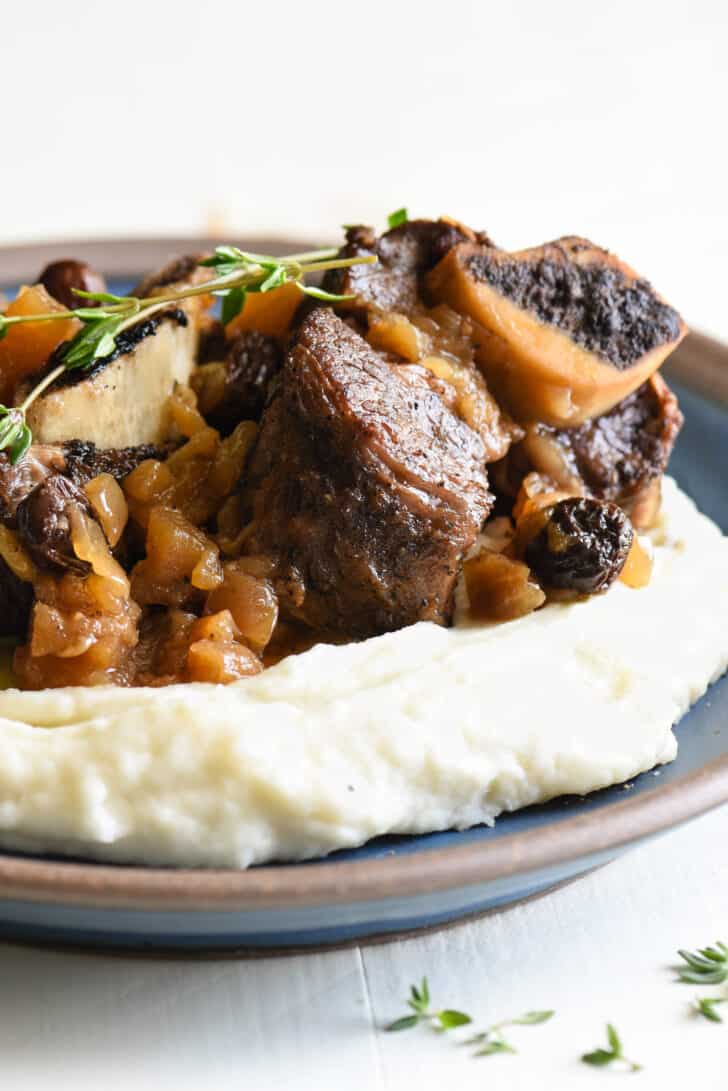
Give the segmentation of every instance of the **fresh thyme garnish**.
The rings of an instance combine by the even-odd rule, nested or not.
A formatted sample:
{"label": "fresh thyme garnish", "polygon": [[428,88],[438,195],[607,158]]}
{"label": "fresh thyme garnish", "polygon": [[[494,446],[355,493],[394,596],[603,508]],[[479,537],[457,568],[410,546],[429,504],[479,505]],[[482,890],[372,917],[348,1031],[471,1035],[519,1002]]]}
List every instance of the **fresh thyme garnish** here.
{"label": "fresh thyme garnish", "polygon": [[552,1010],[538,1010],[527,1012],[520,1016],[493,1024],[484,1031],[472,1036],[464,1041],[465,1045],[479,1047],[472,1056],[476,1057],[487,1056],[502,1052],[517,1053],[516,1049],[505,1037],[503,1032],[506,1028],[514,1026],[531,1026],[544,1023],[552,1018],[556,1012]]}
{"label": "fresh thyme garnish", "polygon": [[[420,986],[412,985],[407,1003],[412,1012],[401,1017],[385,1027],[385,1031],[399,1031],[413,1028],[419,1025],[425,1025],[439,1032],[455,1029],[472,1023],[472,1016],[457,1009],[449,1008],[432,1010],[427,978],[423,978]],[[498,1053],[515,1053],[517,1049],[502,1035],[505,1028],[518,1025],[535,1025],[546,1022],[555,1014],[552,1010],[547,1011],[530,1011],[518,1017],[493,1024],[483,1031],[471,1036],[464,1041],[464,1045],[478,1047],[473,1054],[474,1057],[486,1056]]]}
{"label": "fresh thyme garnish", "polygon": [[439,1031],[445,1031],[471,1023],[473,1019],[469,1015],[455,1009],[430,1010],[430,996],[427,978],[424,977],[419,988],[415,985],[411,985],[410,994],[407,1003],[413,1012],[397,1019],[386,1027],[386,1031],[398,1031],[412,1028],[420,1024],[425,1024]]}
{"label": "fresh thyme garnish", "polygon": [[33,439],[25,419],[28,408],[64,371],[89,368],[114,352],[118,335],[142,316],[150,316],[169,305],[194,296],[213,294],[222,298],[222,321],[226,325],[241,313],[249,293],[265,293],[287,283],[293,284],[304,294],[326,302],[340,302],[350,297],[330,293],[304,282],[306,274],[377,261],[374,255],[341,258],[336,248],[301,253],[279,258],[242,251],[237,246],[218,246],[213,255],[199,263],[215,270],[215,276],[208,281],[143,298],[73,290],[81,299],[99,306],[87,306],[41,314],[9,315],[0,314],[0,341],[15,324],[75,318],[82,323],[82,328],[60,351],[59,362],[17,407],[0,406],[0,451],[6,450],[13,464],[17,463],[26,453]]}
{"label": "fresh thyme garnish", "polygon": [[32,441],[32,436],[30,430],[25,422],[24,409],[21,407],[17,409],[10,409],[4,406],[0,406],[0,450],[7,449],[12,463],[17,463],[26,453]]}
{"label": "fresh thyme garnish", "polygon": [[391,213],[388,217],[388,225],[390,229],[394,228],[408,222],[408,212],[406,207],[403,207]]}
{"label": "fresh thyme garnish", "polygon": [[728,980],[728,945],[721,942],[716,942],[715,946],[703,948],[693,952],[682,950],[677,952],[686,965],[678,968],[679,980],[685,983],[706,985],[711,984],[722,984]]}
{"label": "fresh thyme garnish", "polygon": [[581,1060],[585,1063],[594,1066],[605,1066],[617,1061],[627,1067],[629,1071],[634,1072],[640,1071],[642,1066],[628,1058],[624,1055],[622,1043],[618,1033],[612,1024],[608,1023],[606,1028],[608,1048],[598,1048],[581,1056]]}

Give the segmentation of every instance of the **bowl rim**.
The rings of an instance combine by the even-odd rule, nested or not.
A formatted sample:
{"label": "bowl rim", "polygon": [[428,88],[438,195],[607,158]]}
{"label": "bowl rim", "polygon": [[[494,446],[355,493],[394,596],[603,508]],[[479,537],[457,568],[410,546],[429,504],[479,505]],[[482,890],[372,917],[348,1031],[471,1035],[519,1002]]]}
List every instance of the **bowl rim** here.
{"label": "bowl rim", "polygon": [[[101,907],[188,911],[192,909],[230,911],[368,902],[465,887],[557,866],[574,860],[608,854],[672,828],[728,802],[728,757],[727,753],[679,779],[609,805],[607,812],[583,814],[490,841],[431,849],[396,857],[257,866],[248,870],[164,868],[39,859],[0,853],[0,899]],[[179,253],[211,248],[223,240],[196,235],[54,241],[0,247],[0,284],[27,281],[46,263],[69,254],[98,265],[110,276],[132,276]],[[728,407],[728,346],[702,333],[691,333],[672,358],[667,372],[696,391]],[[310,239],[248,236],[239,245],[260,252],[281,253],[310,246]]]}

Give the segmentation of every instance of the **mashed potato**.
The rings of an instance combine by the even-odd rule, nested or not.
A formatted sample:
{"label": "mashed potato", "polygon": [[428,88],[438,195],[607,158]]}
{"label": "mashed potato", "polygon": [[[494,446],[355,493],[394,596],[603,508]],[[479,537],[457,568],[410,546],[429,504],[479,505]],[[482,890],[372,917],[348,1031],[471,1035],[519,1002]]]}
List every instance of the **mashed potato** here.
{"label": "mashed potato", "polygon": [[648,588],[633,591],[618,583],[607,595],[572,605],[552,605],[516,621],[496,627],[461,623],[449,631],[427,623],[358,644],[317,647],[253,678],[225,687],[189,685],[158,689],[99,688],[0,693],[0,841],[10,847],[71,853],[118,861],[243,867],[266,860],[311,858],[386,833],[413,833],[492,822],[499,813],[568,793],[585,793],[626,779],[676,756],[672,726],[728,664],[728,542],[669,479],[665,484],[664,523],[655,537],[655,573]]}

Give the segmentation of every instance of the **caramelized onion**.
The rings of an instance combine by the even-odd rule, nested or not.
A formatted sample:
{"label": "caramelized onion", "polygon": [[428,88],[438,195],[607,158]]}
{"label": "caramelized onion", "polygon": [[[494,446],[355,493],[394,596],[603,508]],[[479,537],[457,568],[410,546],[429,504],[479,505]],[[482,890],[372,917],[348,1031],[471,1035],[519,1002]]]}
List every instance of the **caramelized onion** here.
{"label": "caramelized onion", "polygon": [[160,502],[175,485],[175,478],[166,463],[150,459],[142,462],[124,479],[123,487],[128,499],[144,504]]}
{"label": "caramelized onion", "polygon": [[35,582],[37,575],[37,568],[28,553],[20,543],[16,534],[0,522],[0,556],[17,578],[25,582]]}
{"label": "caramelized onion", "polygon": [[172,422],[183,436],[190,438],[198,432],[207,428],[206,421],[197,408],[197,399],[195,393],[190,387],[177,385],[167,404]]}
{"label": "caramelized onion", "polygon": [[187,675],[188,681],[219,684],[228,684],[238,679],[260,673],[264,667],[259,658],[246,646],[235,642],[220,642],[212,640],[201,640],[191,644],[187,657]]}
{"label": "caramelized onion", "polygon": [[201,590],[209,591],[215,588],[222,582],[223,576],[222,568],[217,547],[212,543],[210,543],[195,565],[190,575],[190,581],[192,586]]}
{"label": "caramelized onion", "polygon": [[523,616],[540,607],[545,601],[545,594],[532,578],[527,565],[502,554],[484,550],[479,555],[466,561],[464,567],[464,574],[471,614],[474,618],[493,621],[507,621]]}
{"label": "caramelized onion", "polygon": [[39,602],[34,605],[31,629],[30,652],[33,657],[54,656],[61,658],[74,658],[86,652],[96,640],[98,627],[93,618],[78,611],[66,613],[52,606]]}
{"label": "caramelized onion", "polygon": [[536,472],[551,479],[561,488],[568,491],[573,495],[582,495],[584,490],[583,484],[576,470],[569,465],[565,448],[552,437],[540,431],[538,427],[531,425],[526,430],[526,434],[522,445],[524,454]]}
{"label": "caramelized onion", "polygon": [[199,366],[193,374],[190,381],[197,396],[199,409],[204,416],[211,413],[221,404],[226,393],[227,380],[226,375],[226,366],[224,362],[216,360]]}
{"label": "caramelized onion", "polygon": [[214,461],[209,470],[208,485],[216,497],[225,498],[240,480],[249,454],[257,433],[257,425],[251,421],[243,421],[238,424],[232,433],[221,442]]}
{"label": "caramelized onion", "polygon": [[132,592],[135,599],[145,605],[151,604],[181,606],[194,596],[195,590],[208,591],[222,582],[223,575],[217,547],[200,528],[195,526],[180,512],[163,506],[152,507],[149,515],[146,544],[147,557],[137,564],[132,573]]}
{"label": "caramelized onion", "polygon": [[423,356],[427,346],[427,340],[421,331],[404,315],[392,312],[379,315],[371,321],[366,339],[374,348],[393,353],[410,362],[417,362]]}
{"label": "caramelized onion", "polygon": [[619,577],[622,582],[634,589],[641,588],[649,584],[653,568],[653,557],[643,541],[635,534],[626,560]]}
{"label": "caramelized onion", "polygon": [[107,542],[99,525],[80,508],[75,507],[70,510],[71,538],[76,556],[91,565],[92,571],[98,576],[109,581],[122,597],[128,597],[129,583],[125,572],[112,555]]}
{"label": "caramelized onion", "polygon": [[239,562],[231,562],[224,565],[224,578],[220,586],[208,596],[205,609],[208,614],[228,610],[242,636],[256,651],[261,651],[269,642],[278,618],[278,602],[270,582],[245,571]]}
{"label": "caramelized onion", "polygon": [[114,477],[107,473],[103,473],[94,478],[85,485],[85,493],[111,547],[115,547],[120,540],[128,519],[128,506],[123,491]]}

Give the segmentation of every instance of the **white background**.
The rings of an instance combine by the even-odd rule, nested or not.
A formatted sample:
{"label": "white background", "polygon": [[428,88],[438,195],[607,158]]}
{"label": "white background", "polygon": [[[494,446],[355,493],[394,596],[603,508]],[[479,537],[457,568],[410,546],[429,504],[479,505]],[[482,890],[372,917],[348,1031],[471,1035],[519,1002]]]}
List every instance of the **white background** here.
{"label": "white background", "polygon": [[[374,220],[405,203],[413,214],[450,214],[487,230],[505,246],[529,245],[572,231],[609,246],[646,273],[694,324],[728,338],[728,125],[728,7],[720,2],[502,3],[310,3],[58,2],[0,4],[0,241],[119,234],[270,231],[335,239],[340,222]],[[403,1087],[586,1088],[618,1076],[580,1066],[577,1054],[599,1043],[606,1018],[617,1022],[629,1048],[647,1066],[635,1086],[654,1090],[696,1082],[708,1091],[725,1084],[728,1029],[689,1018],[690,990],[673,985],[668,967],[675,948],[728,937],[727,813],[723,811],[531,905],[418,941],[302,959],[255,962],[155,963],[0,949],[0,1082],[4,1088],[33,1086],[251,1088],[398,1088]],[[471,1061],[463,1050],[433,1035],[384,1036],[374,1028],[399,1013],[406,988],[424,972],[442,1003],[470,1008],[488,1022],[533,1006],[559,1008],[557,1021],[518,1033],[520,1056]]]}

